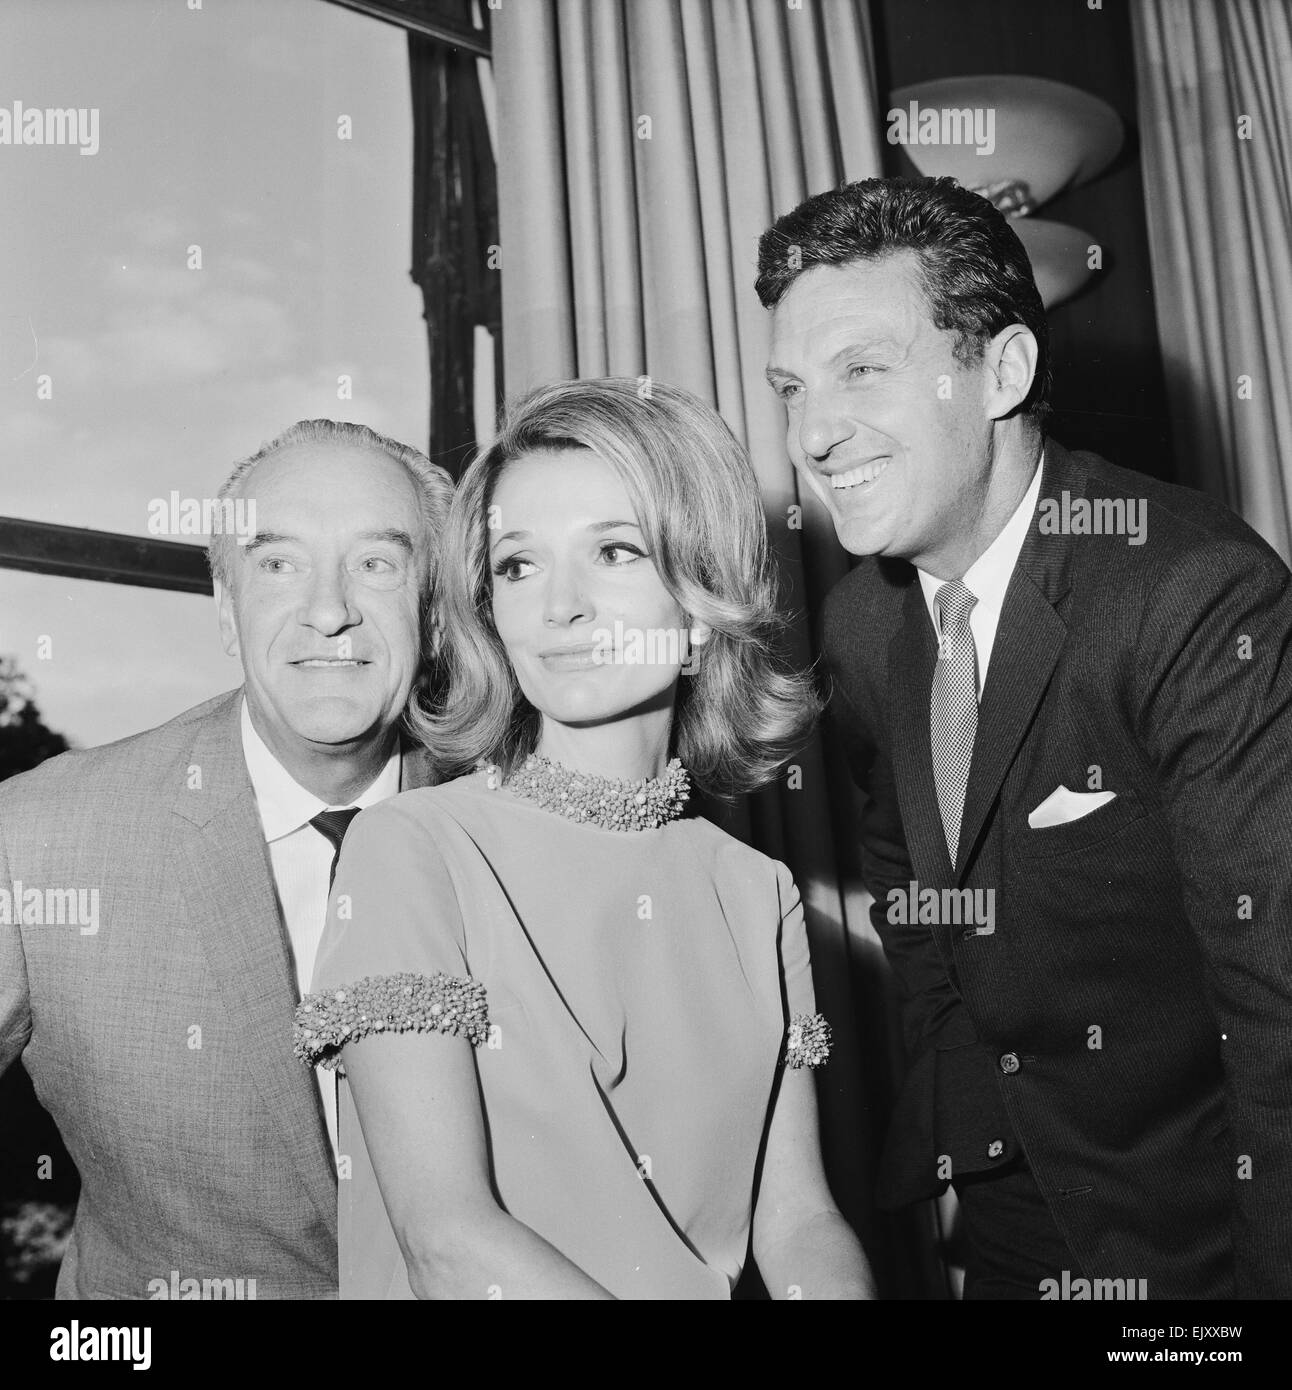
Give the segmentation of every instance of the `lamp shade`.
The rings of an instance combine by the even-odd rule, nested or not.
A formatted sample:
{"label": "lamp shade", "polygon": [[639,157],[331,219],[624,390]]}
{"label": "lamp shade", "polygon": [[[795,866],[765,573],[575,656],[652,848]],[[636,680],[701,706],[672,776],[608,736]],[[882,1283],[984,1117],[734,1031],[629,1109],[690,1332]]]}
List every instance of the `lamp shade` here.
{"label": "lamp shade", "polygon": [[900,88],[891,93],[886,127],[889,143],[903,145],[916,168],[926,176],[952,175],[969,188],[1016,183],[1026,185],[1026,210],[1039,206],[1065,188],[1088,181],[1109,165],[1122,145],[1124,133],[1121,119],[1106,102],[1066,84],[1028,76],[981,75],[945,78]]}
{"label": "lamp shade", "polygon": [[1093,273],[1088,263],[1089,249],[1096,239],[1091,235],[1070,225],[1038,218],[1024,217],[1011,220],[1010,225],[1022,243],[1032,264],[1033,274],[1044,305],[1047,310],[1076,294]]}

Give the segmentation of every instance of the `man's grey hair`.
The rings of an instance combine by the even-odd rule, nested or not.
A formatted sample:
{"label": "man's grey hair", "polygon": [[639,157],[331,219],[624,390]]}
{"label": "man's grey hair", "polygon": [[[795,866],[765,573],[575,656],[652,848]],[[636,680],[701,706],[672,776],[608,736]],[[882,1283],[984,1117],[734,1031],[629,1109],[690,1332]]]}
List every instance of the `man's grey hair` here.
{"label": "man's grey hair", "polygon": [[[216,496],[220,502],[240,496],[244,481],[264,459],[297,444],[308,444],[357,447],[383,454],[402,465],[417,487],[429,538],[436,549],[444,530],[455,485],[446,470],[432,462],[418,450],[379,433],[362,424],[328,419],[301,420],[237,463]],[[227,589],[233,585],[235,539],[227,527],[211,535],[207,551],[212,578]]]}

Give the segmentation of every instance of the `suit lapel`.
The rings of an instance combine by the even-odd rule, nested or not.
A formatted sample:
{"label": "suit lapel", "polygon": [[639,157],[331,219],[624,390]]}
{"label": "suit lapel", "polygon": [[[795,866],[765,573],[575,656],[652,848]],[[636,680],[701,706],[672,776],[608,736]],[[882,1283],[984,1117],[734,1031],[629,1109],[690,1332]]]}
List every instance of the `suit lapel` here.
{"label": "suit lapel", "polygon": [[1038,523],[1042,502],[1064,491],[1083,496],[1087,480],[1064,448],[1047,440],[1038,506],[1005,594],[980,708],[957,859],[958,883],[971,859],[973,848],[989,816],[1004,779],[1032,723],[1066,640],[1067,624],[1056,609],[1070,587],[1071,536],[1041,533]]}
{"label": "suit lapel", "polygon": [[313,1075],[292,1054],[292,1019],[297,1000],[291,957],[273,883],[271,864],[242,750],[239,723],[241,690],[202,725],[192,746],[190,764],[200,772],[201,786],[181,788],[173,809],[188,825],[182,837],[187,878],[182,896],[192,912],[210,969],[241,1038],[248,1075],[299,1170],[301,1178],[327,1223],[335,1229],[335,1187],[332,1158]]}

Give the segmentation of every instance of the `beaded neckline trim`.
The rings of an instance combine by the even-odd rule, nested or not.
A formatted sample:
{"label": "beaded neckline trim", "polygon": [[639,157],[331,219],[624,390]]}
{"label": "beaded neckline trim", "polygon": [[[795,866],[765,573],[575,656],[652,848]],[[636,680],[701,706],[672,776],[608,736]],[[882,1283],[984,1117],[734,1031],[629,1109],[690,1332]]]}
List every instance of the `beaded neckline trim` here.
{"label": "beaded neckline trim", "polygon": [[492,790],[503,784],[517,795],[573,821],[615,831],[653,830],[682,816],[691,792],[689,774],[677,758],[672,759],[661,777],[636,781],[607,778],[571,770],[541,755],[532,754],[510,776],[503,778],[497,766],[489,766],[487,784]]}

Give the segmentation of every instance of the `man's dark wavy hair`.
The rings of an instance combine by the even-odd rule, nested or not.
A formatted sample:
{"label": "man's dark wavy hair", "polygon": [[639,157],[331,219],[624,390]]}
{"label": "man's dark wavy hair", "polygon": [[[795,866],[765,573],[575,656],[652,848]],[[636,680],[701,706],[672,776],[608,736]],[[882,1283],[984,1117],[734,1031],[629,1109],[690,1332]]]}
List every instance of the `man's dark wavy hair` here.
{"label": "man's dark wavy hair", "polygon": [[1031,389],[1021,408],[1040,427],[1048,414],[1051,373],[1048,323],[1026,251],[1007,219],[991,202],[949,177],[909,179],[866,179],[814,196],[780,218],[760,237],[756,289],[764,308],[775,308],[798,276],[819,265],[842,266],[911,249],[918,257],[921,286],[935,327],[956,333],[955,357],[966,366],[980,359],[988,341],[1009,324],[1021,323],[1032,331],[1038,346],[1037,367]]}

